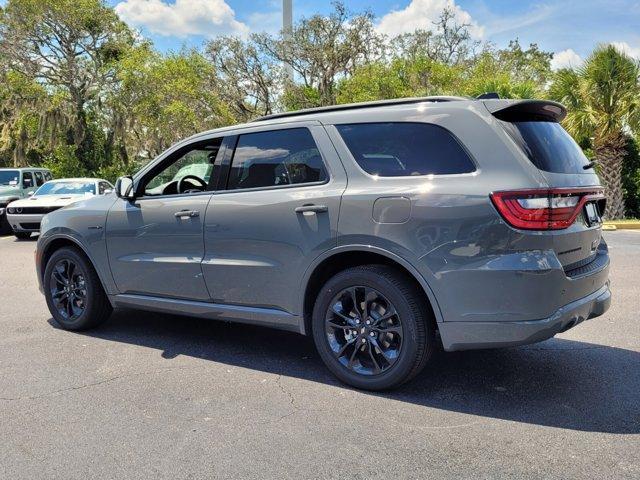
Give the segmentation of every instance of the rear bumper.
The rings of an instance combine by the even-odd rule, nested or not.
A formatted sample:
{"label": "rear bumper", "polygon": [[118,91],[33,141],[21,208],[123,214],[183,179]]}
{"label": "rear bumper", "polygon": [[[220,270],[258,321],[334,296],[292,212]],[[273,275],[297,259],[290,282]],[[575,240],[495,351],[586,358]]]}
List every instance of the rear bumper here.
{"label": "rear bumper", "polygon": [[541,320],[514,322],[445,322],[438,324],[444,349],[448,351],[515,346],[534,343],[548,339],[561,332],[565,331],[583,321],[600,316],[608,310],[611,302],[611,293],[609,287],[609,280],[602,287],[589,295],[566,305],[557,310],[552,316]]}

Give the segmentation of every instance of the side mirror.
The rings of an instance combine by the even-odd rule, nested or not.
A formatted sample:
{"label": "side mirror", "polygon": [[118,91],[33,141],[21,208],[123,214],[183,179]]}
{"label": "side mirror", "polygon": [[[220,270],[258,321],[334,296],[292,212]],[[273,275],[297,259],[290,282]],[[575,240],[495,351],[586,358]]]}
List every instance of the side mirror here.
{"label": "side mirror", "polygon": [[35,192],[33,191],[31,191],[27,193],[28,198],[29,197],[33,196]]}
{"label": "side mirror", "polygon": [[124,176],[118,178],[115,185],[115,191],[117,196],[124,199],[131,200],[135,199],[134,184],[132,176]]}
{"label": "side mirror", "polygon": [[111,189],[106,189],[103,191],[103,195],[107,195],[112,193],[114,191]]}

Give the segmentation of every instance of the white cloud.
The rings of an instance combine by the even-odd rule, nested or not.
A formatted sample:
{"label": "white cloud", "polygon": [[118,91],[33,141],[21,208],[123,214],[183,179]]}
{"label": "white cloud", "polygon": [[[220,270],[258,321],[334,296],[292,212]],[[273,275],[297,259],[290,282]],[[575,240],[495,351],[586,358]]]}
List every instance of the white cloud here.
{"label": "white cloud", "polygon": [[503,34],[510,32],[514,32],[519,33],[523,28],[532,26],[540,23],[552,17],[557,10],[557,6],[545,5],[536,5],[528,11],[522,14],[516,15],[507,15],[503,12],[491,15],[493,18],[489,19],[486,23],[485,33],[489,36]]}
{"label": "white cloud", "polygon": [[192,35],[200,35],[208,37],[230,34],[245,35],[249,32],[249,28],[243,23],[238,21],[232,8],[223,0],[176,0],[174,4],[159,0],[125,0],[115,5],[115,10],[122,20],[135,27],[144,27],[153,33],[167,36],[186,37]]}
{"label": "white cloud", "polygon": [[550,63],[551,65],[551,69],[555,71],[564,68],[572,68],[579,67],[583,63],[583,59],[572,49],[567,49],[562,51],[554,53],[553,57]]}
{"label": "white cloud", "polygon": [[470,24],[469,31],[474,38],[482,38],[484,35],[484,28],[475,22],[469,13],[456,5],[454,0],[412,0],[408,6],[401,10],[394,10],[382,17],[377,27],[378,32],[393,36],[404,33],[412,32],[418,29],[430,30],[434,27],[433,22],[438,20],[443,10],[447,8],[453,11],[455,20],[460,24]]}
{"label": "white cloud", "polygon": [[640,59],[640,47],[633,47],[626,42],[610,42],[614,47],[621,52],[625,53],[627,55],[636,59]]}

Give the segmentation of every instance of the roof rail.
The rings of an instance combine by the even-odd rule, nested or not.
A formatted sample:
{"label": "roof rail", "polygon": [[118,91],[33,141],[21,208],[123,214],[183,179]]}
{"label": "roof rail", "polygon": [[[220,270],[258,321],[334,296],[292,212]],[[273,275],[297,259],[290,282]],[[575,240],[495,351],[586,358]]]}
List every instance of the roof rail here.
{"label": "roof rail", "polygon": [[356,103],[319,107],[287,112],[278,113],[262,116],[255,119],[251,122],[256,122],[274,119],[292,117],[318,113],[324,113],[338,111],[385,106],[411,104],[427,102],[445,102],[467,100],[471,99],[467,97],[451,96],[428,96],[426,97],[416,97]]}

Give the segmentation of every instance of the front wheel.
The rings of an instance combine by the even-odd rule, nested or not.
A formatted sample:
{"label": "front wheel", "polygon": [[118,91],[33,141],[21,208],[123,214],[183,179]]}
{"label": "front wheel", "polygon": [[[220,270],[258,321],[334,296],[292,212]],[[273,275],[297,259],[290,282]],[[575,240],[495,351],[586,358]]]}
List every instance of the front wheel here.
{"label": "front wheel", "polygon": [[49,310],[53,317],[61,327],[67,330],[84,330],[97,326],[108,318],[112,311],[112,307],[105,294],[96,272],[87,258],[74,248],[65,247],[55,251],[49,259],[45,269],[43,281],[45,296]]}
{"label": "front wheel", "polygon": [[337,274],[324,285],[315,304],[312,321],[314,341],[321,357],[329,369],[342,381],[355,387],[371,390],[382,390],[396,387],[408,381],[422,370],[435,350],[435,327],[424,293],[414,281],[394,268],[382,265],[366,265],[350,268]]}

